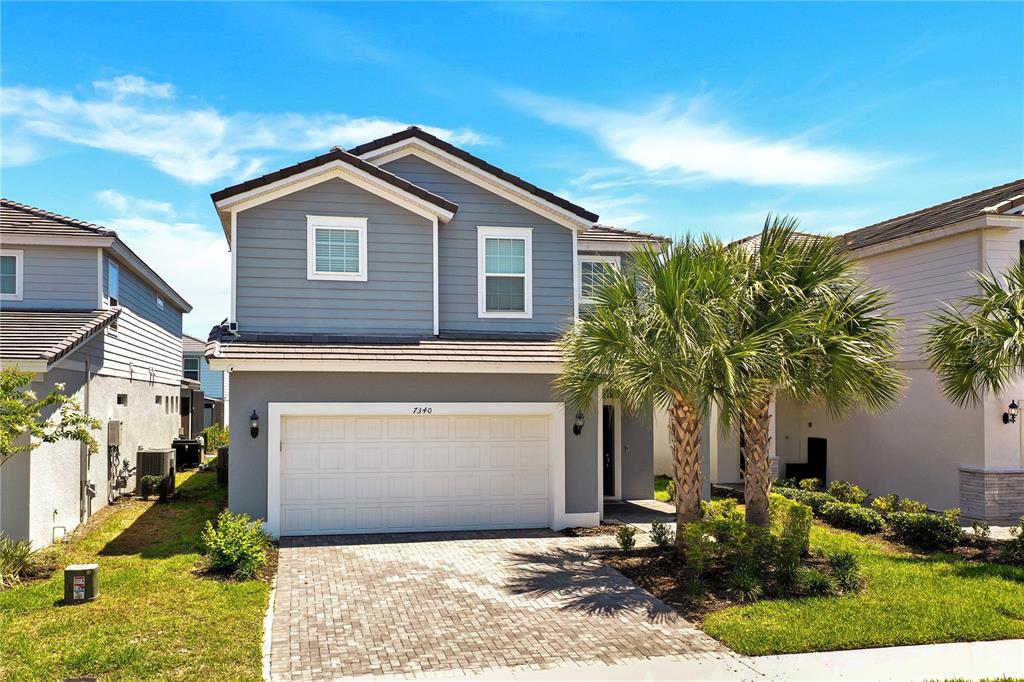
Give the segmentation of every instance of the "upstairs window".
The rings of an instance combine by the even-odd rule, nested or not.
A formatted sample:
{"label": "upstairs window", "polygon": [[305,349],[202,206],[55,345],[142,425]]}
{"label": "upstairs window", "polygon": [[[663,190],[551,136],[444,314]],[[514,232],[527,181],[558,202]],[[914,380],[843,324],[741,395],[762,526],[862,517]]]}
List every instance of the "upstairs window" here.
{"label": "upstairs window", "polygon": [[532,228],[521,228],[478,227],[478,316],[482,318],[532,318]]}
{"label": "upstairs window", "polygon": [[115,306],[119,305],[119,266],[111,260],[108,264],[108,294],[110,305]]}
{"label": "upstairs window", "polygon": [[184,378],[198,381],[200,376],[200,359],[196,357],[185,357],[183,360],[183,374]]}
{"label": "upstairs window", "polygon": [[595,294],[599,288],[609,276],[620,267],[620,260],[618,256],[607,256],[585,255],[579,257],[579,301],[583,304],[595,304]]}
{"label": "upstairs window", "polygon": [[367,281],[367,245],[366,240],[367,218],[320,216],[307,216],[307,279],[314,280]]}
{"label": "upstairs window", "polygon": [[23,300],[23,251],[17,250],[5,250],[0,253],[0,300]]}

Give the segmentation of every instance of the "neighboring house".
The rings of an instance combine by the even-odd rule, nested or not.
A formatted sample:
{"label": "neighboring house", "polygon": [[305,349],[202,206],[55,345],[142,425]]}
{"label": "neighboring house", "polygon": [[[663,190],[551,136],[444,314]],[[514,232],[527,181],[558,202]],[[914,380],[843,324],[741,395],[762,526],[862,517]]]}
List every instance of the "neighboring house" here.
{"label": "neighboring house", "polygon": [[[183,384],[182,394],[190,404],[183,406],[183,430],[186,417],[197,424],[200,430],[214,424],[226,425],[229,388],[228,372],[211,369],[205,355],[206,342],[186,334],[182,336],[183,360],[182,370]],[[190,413],[187,417],[184,412]]]}
{"label": "neighboring house", "polygon": [[[866,282],[890,292],[891,313],[904,321],[898,364],[910,382],[899,406],[878,416],[857,412],[839,421],[830,420],[822,407],[802,407],[781,399],[775,406],[773,449],[782,476],[802,471],[789,465],[824,463],[826,480],[847,479],[880,494],[892,492],[924,501],[936,509],[960,507],[965,517],[998,522],[1014,521],[1024,513],[1024,450],[1022,446],[1023,419],[1007,424],[1002,420],[1010,402],[1024,399],[1024,380],[1002,395],[987,395],[979,405],[960,409],[946,400],[920,349],[931,314],[977,290],[971,273],[990,269],[998,273],[1018,258],[1024,248],[1024,180],[1018,180],[847,233],[841,237],[859,260]],[[734,482],[740,480],[738,435],[734,432],[711,441],[715,452],[709,473],[714,482]]]}
{"label": "neighboring house", "polygon": [[595,269],[654,237],[596,225],[597,215],[500,169],[415,127],[346,151],[339,149],[211,195],[232,250],[230,322],[212,332],[207,354],[212,370],[230,370],[232,386],[230,508],[264,519],[272,535],[596,525],[606,496],[646,497],[652,493],[652,416],[626,416],[599,395],[592,413],[577,415],[556,396],[552,383],[562,367],[555,339],[574,320],[595,276]]}
{"label": "neighboring house", "polygon": [[36,373],[30,387],[40,396],[50,391],[56,382],[64,383],[66,394],[76,397],[86,412],[102,421],[103,427],[96,435],[100,448],[92,455],[85,446],[71,440],[42,445],[30,453],[19,454],[0,468],[0,531],[14,538],[30,540],[35,547],[44,546],[68,533],[118,494],[114,482],[122,458],[134,466],[136,451],[141,448],[168,448],[178,429],[178,389],[181,377],[181,316],[192,308],[111,230],[4,199],[0,205],[0,364]]}

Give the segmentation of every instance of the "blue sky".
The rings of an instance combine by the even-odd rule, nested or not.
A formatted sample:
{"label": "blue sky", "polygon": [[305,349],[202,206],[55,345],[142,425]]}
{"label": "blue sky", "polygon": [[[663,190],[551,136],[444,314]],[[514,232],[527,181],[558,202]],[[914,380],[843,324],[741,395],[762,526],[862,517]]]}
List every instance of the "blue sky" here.
{"label": "blue sky", "polygon": [[1024,175],[1024,4],[1009,4],[396,4],[40,4],[5,2],[2,27],[3,196],[113,227],[197,307],[185,328],[202,336],[227,311],[227,249],[208,195],[211,191],[326,151],[332,144],[350,146],[409,124],[426,125],[489,161],[599,212],[604,222],[672,235],[708,231],[730,238],[755,231],[767,211],[795,213],[813,231],[838,233]]}

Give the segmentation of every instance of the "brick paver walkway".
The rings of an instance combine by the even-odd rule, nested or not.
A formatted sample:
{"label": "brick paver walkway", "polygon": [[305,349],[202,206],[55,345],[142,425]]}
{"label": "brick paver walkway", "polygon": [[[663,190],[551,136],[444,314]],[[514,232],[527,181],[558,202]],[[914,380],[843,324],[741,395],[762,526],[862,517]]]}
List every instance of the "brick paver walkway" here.
{"label": "brick paver walkway", "polygon": [[270,645],[270,667],[273,680],[324,680],[347,676],[527,666],[542,667],[572,663],[619,662],[657,656],[695,657],[728,655],[726,649],[660,601],[592,558],[589,548],[609,542],[609,538],[572,539],[546,531],[516,531],[301,538],[282,540]]}

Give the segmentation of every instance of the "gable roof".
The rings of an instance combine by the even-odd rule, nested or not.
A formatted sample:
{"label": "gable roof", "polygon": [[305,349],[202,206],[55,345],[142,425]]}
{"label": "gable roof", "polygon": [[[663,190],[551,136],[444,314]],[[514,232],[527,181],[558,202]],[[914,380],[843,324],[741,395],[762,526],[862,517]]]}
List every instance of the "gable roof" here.
{"label": "gable roof", "polygon": [[579,236],[580,241],[602,242],[623,243],[653,243],[658,244],[669,243],[673,240],[669,237],[606,225],[597,224],[583,231]]}
{"label": "gable roof", "polygon": [[488,162],[427,132],[416,126],[412,126],[406,129],[351,148],[349,151],[356,156],[363,156],[375,151],[409,140],[415,139],[426,143],[528,193],[591,223],[597,222],[599,215],[539,187]]}
{"label": "gable roof", "polygon": [[75,350],[92,336],[114,321],[121,312],[120,306],[107,309],[87,311],[56,311],[0,310],[0,358],[5,366],[14,365],[26,371],[45,371],[54,363]]}
{"label": "gable roof", "polygon": [[67,244],[82,246],[91,245],[107,249],[183,312],[190,312],[193,307],[158,274],[121,240],[115,230],[0,197],[0,239],[7,244],[19,245],[24,244],[57,246]]}
{"label": "gable roof", "polygon": [[182,348],[184,353],[199,353],[201,354],[205,352],[206,342],[196,337],[186,334],[182,334]]}
{"label": "gable roof", "polygon": [[972,218],[987,215],[1003,215],[1013,212],[1024,204],[1024,179],[1019,179],[986,189],[855,230],[844,234],[842,238],[849,248],[858,249],[957,223]]}

